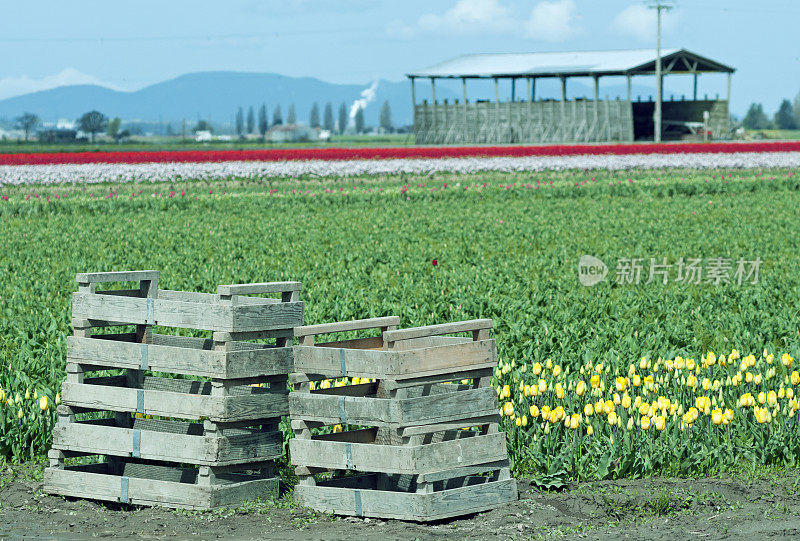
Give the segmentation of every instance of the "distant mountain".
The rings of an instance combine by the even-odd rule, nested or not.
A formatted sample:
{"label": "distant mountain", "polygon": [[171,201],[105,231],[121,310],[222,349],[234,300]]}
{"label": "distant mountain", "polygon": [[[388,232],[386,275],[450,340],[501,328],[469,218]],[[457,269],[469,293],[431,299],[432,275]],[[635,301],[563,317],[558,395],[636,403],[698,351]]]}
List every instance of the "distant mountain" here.
{"label": "distant mountain", "polygon": [[[280,105],[285,120],[290,103],[295,105],[298,121],[307,122],[312,103],[319,102],[321,116],[326,102],[332,102],[335,118],[341,103],[351,106],[371,84],[336,84],[309,77],[298,78],[268,73],[220,72],[200,72],[184,75],[131,92],[118,91],[94,85],[66,86],[0,100],[0,118],[11,119],[25,112],[33,112],[44,120],[76,119],[87,111],[96,109],[111,117],[118,116],[125,121],[162,122],[180,123],[184,119],[191,125],[199,119],[209,120],[217,126],[231,128],[238,107],[258,109],[262,103],[266,104],[270,121],[274,107]],[[366,125],[377,126],[380,107],[385,100],[389,101],[395,127],[412,124],[411,95],[409,81],[394,82],[379,80],[373,98],[364,108]],[[494,99],[494,90],[492,81],[469,81],[468,92],[469,99]],[[439,81],[437,85],[437,100],[458,99],[462,93],[460,81]],[[556,81],[542,81],[536,90],[537,98],[554,98],[561,94]],[[593,93],[586,85],[569,81],[569,96],[589,96]],[[417,102],[430,96],[430,84],[424,80],[417,80]],[[617,86],[601,90],[601,95],[609,94],[612,98],[625,92]],[[524,82],[519,82],[516,97],[523,99],[527,96]],[[634,95],[650,95],[649,88],[634,87]],[[501,87],[507,96],[508,81]]]}
{"label": "distant mountain", "polygon": [[[322,118],[326,101],[332,103],[336,119],[340,104],[345,103],[349,110],[352,104],[370,84],[333,84],[309,77],[297,78],[267,73],[201,72],[184,75],[131,92],[117,91],[93,85],[66,86],[0,100],[0,117],[13,118],[24,112],[33,112],[48,122],[60,119],[76,119],[85,112],[96,109],[111,117],[117,116],[127,121],[139,120],[146,121],[180,122],[184,119],[193,124],[199,118],[212,121],[215,125],[231,125],[238,107],[258,109],[262,103],[266,104],[270,121],[274,107],[280,105],[285,122],[290,103],[295,105],[298,121],[307,122],[312,104],[318,101]],[[392,82],[380,80],[377,86],[374,99],[367,104],[364,110],[366,123],[377,126],[381,104],[387,99],[391,105],[393,122],[397,127],[412,123],[410,89],[408,81]],[[453,97],[446,90],[442,97]]]}

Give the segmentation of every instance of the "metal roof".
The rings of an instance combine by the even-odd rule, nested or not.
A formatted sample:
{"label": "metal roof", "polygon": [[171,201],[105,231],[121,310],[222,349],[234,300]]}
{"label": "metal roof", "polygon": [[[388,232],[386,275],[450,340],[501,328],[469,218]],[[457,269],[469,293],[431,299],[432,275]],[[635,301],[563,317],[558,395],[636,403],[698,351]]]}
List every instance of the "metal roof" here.
{"label": "metal roof", "polygon": [[[467,78],[522,77],[530,76],[543,77],[651,74],[655,72],[656,49],[607,51],[482,54],[463,55],[440,63],[423,70],[407,74],[408,77],[443,78]],[[733,73],[735,69],[687,50],[674,48],[662,50],[662,66],[665,74],[670,73],[714,72]]]}

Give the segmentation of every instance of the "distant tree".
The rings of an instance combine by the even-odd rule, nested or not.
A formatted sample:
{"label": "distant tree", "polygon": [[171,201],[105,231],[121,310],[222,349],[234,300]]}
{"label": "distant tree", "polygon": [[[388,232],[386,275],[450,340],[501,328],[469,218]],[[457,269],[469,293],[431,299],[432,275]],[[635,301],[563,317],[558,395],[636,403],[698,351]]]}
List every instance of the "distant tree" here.
{"label": "distant tree", "polygon": [[121,123],[121,119],[119,117],[115,117],[107,121],[106,132],[108,136],[116,141],[118,140],[118,136],[120,132]]}
{"label": "distant tree", "polygon": [[266,133],[269,127],[266,105],[262,104],[263,105],[259,108],[258,119],[258,129],[262,139],[264,139]]}
{"label": "distant tree", "polygon": [[797,95],[793,101],[793,109],[795,118],[795,122],[799,128],[800,126],[800,91]]}
{"label": "distant tree", "polygon": [[105,130],[107,122],[107,117],[98,111],[94,110],[82,115],[78,120],[78,128],[85,133],[89,133],[91,137],[91,142],[95,143],[95,134]]}
{"label": "distant tree", "polygon": [[255,117],[254,110],[251,105],[248,110],[247,117],[247,134],[251,134],[255,132]]}
{"label": "distant tree", "polygon": [[25,141],[28,141],[31,133],[34,130],[39,126],[40,120],[38,116],[32,113],[26,112],[15,119],[15,125],[17,129],[23,130],[25,137]]}
{"label": "distant tree", "polygon": [[391,115],[391,107],[387,99],[383,104],[380,111],[380,127],[389,133],[393,129]]}
{"label": "distant tree", "polygon": [[774,122],[777,128],[786,130],[797,129],[797,126],[791,101],[784,99],[780,105],[778,110],[775,115]]}
{"label": "distant tree", "polygon": [[363,108],[358,107],[354,118],[354,121],[356,133],[363,133],[365,129],[365,124],[364,119]]}
{"label": "distant tree", "polygon": [[762,104],[758,103],[753,103],[749,108],[742,122],[743,126],[748,129],[766,129],[770,125],[769,120],[763,110]]}
{"label": "distant tree", "polygon": [[338,114],[338,132],[342,135],[344,133],[347,127],[348,121],[348,115],[346,103],[342,102],[339,109]]}
{"label": "distant tree", "polygon": [[287,124],[292,125],[297,123],[295,108],[294,104],[290,104],[287,115]]}
{"label": "distant tree", "polygon": [[314,102],[311,109],[309,119],[309,123],[312,128],[316,128],[320,127],[320,114],[318,102]]}
{"label": "distant tree", "polygon": [[242,107],[239,107],[236,114],[235,119],[235,127],[236,135],[241,138],[244,132],[244,115]]}
{"label": "distant tree", "polygon": [[277,105],[273,112],[273,116],[272,125],[274,126],[283,124],[282,115],[280,105]]}
{"label": "distant tree", "polygon": [[323,128],[332,133],[334,130],[334,118],[332,108],[332,104],[329,102],[327,102],[324,109]]}
{"label": "distant tree", "polygon": [[212,126],[211,125],[208,121],[204,120],[199,120],[194,129],[194,132],[202,131],[206,131],[213,132]]}

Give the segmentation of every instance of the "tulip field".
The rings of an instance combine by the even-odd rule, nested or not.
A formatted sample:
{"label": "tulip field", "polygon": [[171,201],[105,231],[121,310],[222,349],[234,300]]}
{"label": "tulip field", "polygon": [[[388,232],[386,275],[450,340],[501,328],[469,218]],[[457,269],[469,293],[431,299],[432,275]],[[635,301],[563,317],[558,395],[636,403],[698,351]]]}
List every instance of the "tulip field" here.
{"label": "tulip field", "polygon": [[[344,171],[334,164],[288,174],[269,173],[270,162],[251,162],[261,169],[244,175],[228,169],[192,175],[192,163],[144,164],[168,168],[149,180],[120,173],[126,164],[88,164],[99,169],[73,173],[70,165],[22,163],[0,167],[0,361],[0,460],[21,461],[40,456],[47,450],[65,367],[66,336],[71,333],[69,308],[75,273],[98,270],[161,269],[160,288],[212,292],[219,283],[302,280],[307,323],[396,315],[408,326],[492,317],[500,361],[493,375],[515,474],[533,476],[541,482],[663,475],[688,476],[763,465],[796,466],[800,460],[800,174],[799,153],[788,150],[766,154],[646,155],[596,155],[582,167],[574,156],[497,157],[480,160],[566,160],[558,166],[475,166],[451,169],[433,165],[465,157],[432,158],[428,170],[407,162],[360,160],[360,168]],[[729,261],[728,279],[678,280],[678,263],[688,259]],[[578,281],[578,260],[587,253],[609,264],[608,277],[589,288]],[[622,280],[617,261],[644,260],[642,281]],[[735,280],[737,260],[761,261],[758,279]],[[668,265],[673,275],[647,281],[651,260]],[[214,167],[239,167],[237,162],[217,162]]]}

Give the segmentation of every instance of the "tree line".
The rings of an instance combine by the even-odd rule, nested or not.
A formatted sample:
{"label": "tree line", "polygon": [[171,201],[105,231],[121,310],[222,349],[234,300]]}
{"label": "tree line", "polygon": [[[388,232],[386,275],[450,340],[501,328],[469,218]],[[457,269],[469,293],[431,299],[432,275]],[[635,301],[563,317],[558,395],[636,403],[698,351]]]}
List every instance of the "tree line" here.
{"label": "tree line", "polygon": [[800,91],[794,99],[795,100],[784,99],[781,103],[778,109],[771,119],[766,114],[761,103],[752,103],[742,121],[742,125],[746,128],[755,130],[776,128],[785,130],[800,129]]}
{"label": "tree line", "polygon": [[[258,109],[257,116],[254,107],[250,106],[245,114],[244,108],[240,107],[236,111],[234,123],[236,135],[240,137],[257,134],[264,138],[270,128],[284,124],[281,106],[277,105],[272,112],[272,118],[270,123],[266,104],[262,104]],[[310,110],[308,123],[311,128],[318,128],[326,130],[333,134],[344,134],[350,124],[350,117],[346,103],[341,102],[336,116],[334,116],[333,104],[329,101],[325,104],[323,114],[320,113],[320,107],[318,102],[314,102]],[[390,105],[387,99],[383,104],[380,111],[379,126],[387,132],[393,131]],[[355,132],[360,134],[368,131],[365,122],[363,108],[359,107],[353,116],[352,123]],[[287,108],[286,125],[294,125],[298,122],[294,103]]]}

